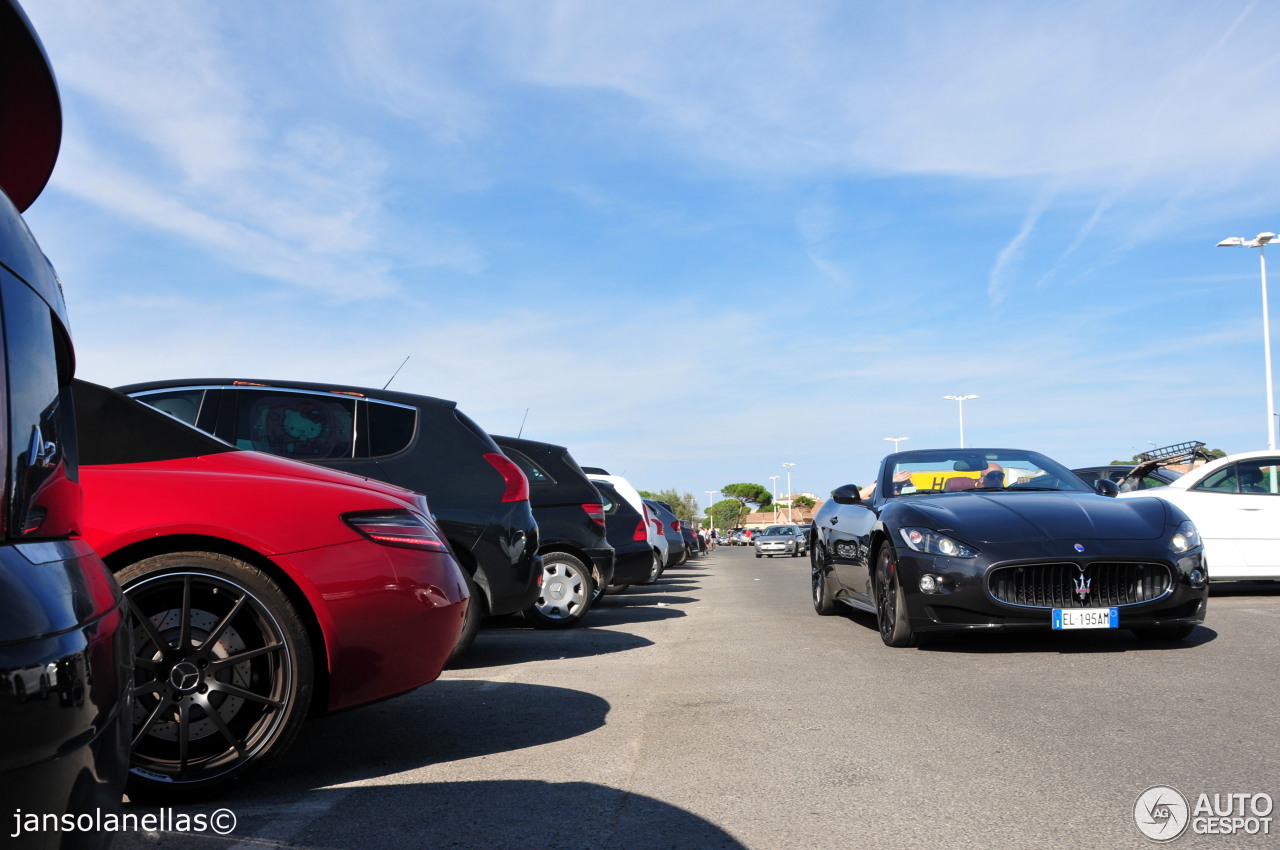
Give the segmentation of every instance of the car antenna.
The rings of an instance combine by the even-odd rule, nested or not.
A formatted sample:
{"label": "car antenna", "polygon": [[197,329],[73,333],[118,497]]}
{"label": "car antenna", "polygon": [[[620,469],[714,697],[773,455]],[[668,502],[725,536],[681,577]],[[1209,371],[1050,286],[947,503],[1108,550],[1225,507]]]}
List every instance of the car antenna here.
{"label": "car antenna", "polygon": [[518,439],[522,436],[523,428],[527,419],[528,413],[530,408],[527,407],[520,427],[518,433],[517,437]]}
{"label": "car antenna", "polygon": [[392,375],[384,385],[382,389],[386,389],[399,372],[407,362],[411,355],[407,355],[398,368],[394,371]]}

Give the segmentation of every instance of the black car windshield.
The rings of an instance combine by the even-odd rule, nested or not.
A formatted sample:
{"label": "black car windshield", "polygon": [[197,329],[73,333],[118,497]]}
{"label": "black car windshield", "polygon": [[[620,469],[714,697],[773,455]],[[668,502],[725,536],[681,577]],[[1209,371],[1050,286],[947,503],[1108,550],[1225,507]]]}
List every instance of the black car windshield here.
{"label": "black car windshield", "polygon": [[881,474],[886,478],[882,483],[888,496],[911,496],[962,492],[973,490],[998,491],[1074,491],[1093,492],[1067,468],[1036,452],[1006,449],[949,449],[898,453],[887,458]]}
{"label": "black car windshield", "polygon": [[762,536],[783,536],[796,534],[796,527],[788,525],[768,526],[764,531]]}

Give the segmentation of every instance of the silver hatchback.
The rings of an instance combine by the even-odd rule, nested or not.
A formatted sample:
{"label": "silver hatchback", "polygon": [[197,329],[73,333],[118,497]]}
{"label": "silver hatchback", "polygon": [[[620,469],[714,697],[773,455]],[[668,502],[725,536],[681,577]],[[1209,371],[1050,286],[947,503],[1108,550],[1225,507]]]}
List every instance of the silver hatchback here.
{"label": "silver hatchback", "polygon": [[803,532],[799,526],[792,524],[770,526],[753,536],[753,544],[755,548],[755,555],[758,559],[763,556],[786,555],[797,557],[804,552],[805,539]]}

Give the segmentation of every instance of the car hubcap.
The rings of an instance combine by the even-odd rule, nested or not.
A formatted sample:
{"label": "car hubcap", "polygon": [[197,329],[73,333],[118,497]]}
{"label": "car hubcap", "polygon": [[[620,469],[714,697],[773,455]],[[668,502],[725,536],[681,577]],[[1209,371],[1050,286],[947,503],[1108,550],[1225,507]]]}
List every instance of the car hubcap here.
{"label": "car hubcap", "polygon": [[231,582],[198,572],[145,577],[124,588],[130,602],[135,651],[133,735],[133,769],[176,782],[202,781],[225,773],[257,754],[274,736],[293,688],[292,658],[280,627],[267,608],[248,591]]}
{"label": "car hubcap", "polygon": [[552,619],[564,619],[582,615],[587,597],[587,584],[583,575],[575,568],[565,563],[553,562],[544,567],[544,578],[542,592],[536,605],[542,614]]}

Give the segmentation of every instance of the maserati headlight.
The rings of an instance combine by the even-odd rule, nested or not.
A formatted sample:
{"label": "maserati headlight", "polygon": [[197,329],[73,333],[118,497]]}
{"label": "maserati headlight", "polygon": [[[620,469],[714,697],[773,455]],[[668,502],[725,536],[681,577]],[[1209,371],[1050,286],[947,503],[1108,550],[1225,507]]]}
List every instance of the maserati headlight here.
{"label": "maserati headlight", "polygon": [[1171,540],[1171,545],[1174,553],[1181,554],[1201,545],[1201,537],[1192,521],[1188,520],[1181,523],[1175,532]]}
{"label": "maserati headlight", "polygon": [[951,538],[929,529],[917,527],[907,527],[900,530],[900,535],[908,547],[915,551],[936,555],[959,558],[972,558],[977,556],[978,552],[974,549]]}

